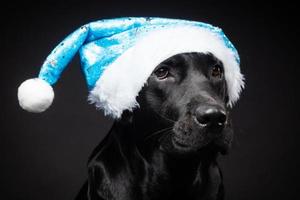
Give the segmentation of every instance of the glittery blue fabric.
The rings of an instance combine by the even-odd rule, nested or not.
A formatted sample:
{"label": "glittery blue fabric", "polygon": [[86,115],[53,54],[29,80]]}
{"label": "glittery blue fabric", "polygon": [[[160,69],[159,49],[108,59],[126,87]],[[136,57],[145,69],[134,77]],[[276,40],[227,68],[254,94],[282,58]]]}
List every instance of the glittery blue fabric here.
{"label": "glittery blue fabric", "polygon": [[236,60],[239,64],[239,57],[237,51],[233,45],[224,34],[221,29],[205,23],[193,21],[161,18],[130,17],[128,18],[122,18],[96,21],[83,26],[75,31],[63,40],[50,54],[42,66],[38,77],[46,81],[51,85],[55,84],[59,78],[62,72],[78,51],[81,59],[82,69],[89,89],[92,89],[106,67],[108,66],[124,52],[135,44],[138,39],[151,30],[180,25],[186,25],[205,28],[219,36],[224,42],[224,44],[234,52]]}

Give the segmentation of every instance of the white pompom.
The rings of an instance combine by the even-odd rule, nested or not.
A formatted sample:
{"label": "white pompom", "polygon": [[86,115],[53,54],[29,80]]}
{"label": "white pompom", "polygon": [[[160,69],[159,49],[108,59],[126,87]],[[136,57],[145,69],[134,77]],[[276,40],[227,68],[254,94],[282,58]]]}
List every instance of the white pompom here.
{"label": "white pompom", "polygon": [[53,89],[47,82],[41,79],[37,78],[32,78],[34,79],[29,79],[25,81],[19,86],[18,91],[18,98],[20,106],[25,110],[31,112],[35,113],[39,113],[45,111],[52,103],[54,98],[54,94]]}

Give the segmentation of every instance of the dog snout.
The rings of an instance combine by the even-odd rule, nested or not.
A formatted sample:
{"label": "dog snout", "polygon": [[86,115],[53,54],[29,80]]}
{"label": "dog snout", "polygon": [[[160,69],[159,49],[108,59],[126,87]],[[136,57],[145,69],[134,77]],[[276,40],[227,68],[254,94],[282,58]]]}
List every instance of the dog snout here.
{"label": "dog snout", "polygon": [[218,106],[201,106],[196,109],[195,118],[197,122],[201,127],[214,128],[223,128],[226,122],[227,118],[226,113],[224,109]]}

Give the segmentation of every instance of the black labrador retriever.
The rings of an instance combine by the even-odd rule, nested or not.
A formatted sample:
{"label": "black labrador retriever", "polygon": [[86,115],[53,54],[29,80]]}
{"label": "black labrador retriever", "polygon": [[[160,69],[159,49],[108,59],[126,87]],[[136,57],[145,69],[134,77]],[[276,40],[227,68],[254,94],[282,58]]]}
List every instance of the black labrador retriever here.
{"label": "black labrador retriever", "polygon": [[115,121],[109,133],[92,154],[88,163],[88,179],[76,199],[103,200],[197,200],[203,199],[219,200],[224,198],[224,192],[221,172],[216,160],[219,153],[226,153],[232,141],[233,134],[226,104],[228,100],[226,84],[222,62],[211,54],[195,53],[184,53],[173,56],[161,63],[153,72],[137,98],[140,107],[132,112],[124,112],[120,120]]}

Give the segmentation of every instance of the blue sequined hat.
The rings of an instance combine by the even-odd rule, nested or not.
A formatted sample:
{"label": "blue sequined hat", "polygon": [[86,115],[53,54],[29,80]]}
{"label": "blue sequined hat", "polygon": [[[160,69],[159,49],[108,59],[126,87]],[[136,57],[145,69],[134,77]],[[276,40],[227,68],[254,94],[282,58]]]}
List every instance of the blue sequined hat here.
{"label": "blue sequined hat", "polygon": [[85,25],[76,30],[64,39],[51,53],[42,65],[38,78],[30,79],[23,82],[18,89],[18,97],[20,106],[24,109],[31,112],[42,112],[48,108],[52,103],[54,97],[54,93],[52,87],[58,80],[63,71],[78,51],[80,56],[82,68],[89,90],[89,101],[104,110],[105,114],[110,115],[115,118],[119,118],[124,110],[131,110],[137,106],[136,97],[156,66],[167,58],[180,53],[194,52],[211,53],[223,62],[226,82],[228,87],[229,101],[230,107],[237,100],[244,85],[243,76],[240,72],[238,53],[232,44],[224,34],[221,29],[205,23],[193,21],[159,18],[122,18],[96,21]]}

